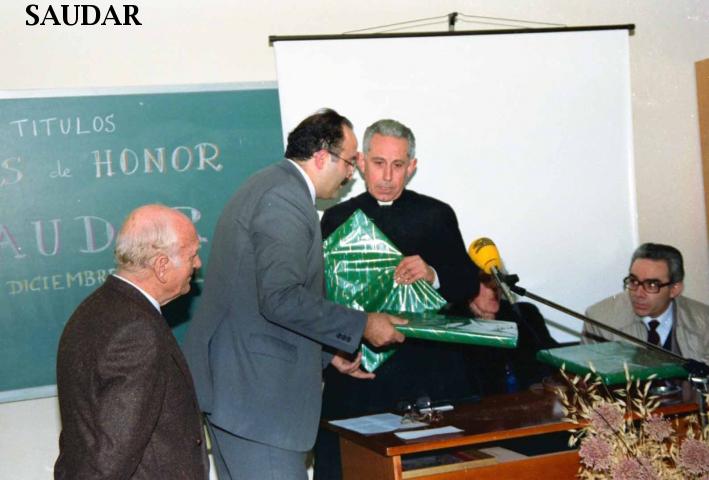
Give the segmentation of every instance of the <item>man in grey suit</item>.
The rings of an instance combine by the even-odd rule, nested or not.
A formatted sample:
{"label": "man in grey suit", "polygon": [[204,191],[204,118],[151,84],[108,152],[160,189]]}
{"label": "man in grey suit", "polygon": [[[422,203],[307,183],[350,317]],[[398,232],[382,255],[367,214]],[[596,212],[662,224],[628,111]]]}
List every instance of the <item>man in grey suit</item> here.
{"label": "man in grey suit", "polygon": [[191,376],[181,350],[160,312],[160,306],[188,292],[193,271],[201,266],[197,232],[189,219],[179,212],[161,205],[148,205],[137,209],[129,215],[117,238],[115,251],[118,270],[79,306],[67,324],[60,340],[57,363],[57,384],[62,427],[59,443],[60,453],[54,469],[55,479],[77,480],[122,479],[145,480],[163,479],[180,480],[207,480],[209,465],[206,452],[203,425]]}
{"label": "man in grey suit", "polygon": [[[675,248],[668,245],[645,243],[637,248],[632,257],[629,275],[622,280],[627,291],[617,294],[589,307],[586,313],[589,317],[643,340],[654,343],[685,357],[709,363],[709,306],[682,296],[684,272],[682,254]],[[618,337],[590,324],[585,324],[581,340],[586,343],[602,340],[621,340]]]}
{"label": "man in grey suit", "polygon": [[314,442],[320,413],[322,368],[330,363],[343,373],[365,378],[373,376],[359,369],[359,356],[353,359],[342,352],[353,353],[363,337],[376,346],[403,341],[403,337],[393,326],[404,321],[386,314],[361,312],[325,301],[322,243],[315,198],[332,198],[351,176],[359,154],[351,123],[333,110],[322,110],[302,121],[289,135],[286,159],[255,174],[236,192],[223,211],[216,228],[205,280],[203,298],[187,333],[184,349],[194,375],[199,401],[209,420],[214,448],[216,468],[220,479],[306,479],[305,459]]}

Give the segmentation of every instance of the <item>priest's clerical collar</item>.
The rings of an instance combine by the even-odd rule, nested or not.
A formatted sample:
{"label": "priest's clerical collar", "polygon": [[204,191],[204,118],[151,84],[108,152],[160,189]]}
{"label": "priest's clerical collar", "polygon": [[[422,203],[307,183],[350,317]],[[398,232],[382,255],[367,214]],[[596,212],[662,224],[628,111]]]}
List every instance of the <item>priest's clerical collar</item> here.
{"label": "priest's clerical collar", "polygon": [[368,204],[371,201],[370,205],[374,205],[375,201],[380,207],[388,207],[392,206],[400,201],[404,199],[404,197],[408,195],[408,192],[405,188],[398,197],[392,200],[386,201],[381,201],[378,199],[368,191],[365,192]]}

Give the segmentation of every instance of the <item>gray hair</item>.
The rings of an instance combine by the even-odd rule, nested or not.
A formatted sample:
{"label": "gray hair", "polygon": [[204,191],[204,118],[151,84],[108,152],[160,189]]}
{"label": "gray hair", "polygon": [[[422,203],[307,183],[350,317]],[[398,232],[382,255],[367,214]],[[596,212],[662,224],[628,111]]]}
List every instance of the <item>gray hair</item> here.
{"label": "gray hair", "polygon": [[644,243],[637,248],[633,254],[631,261],[631,268],[633,262],[638,259],[660,260],[665,261],[668,267],[670,278],[670,282],[675,283],[682,282],[684,277],[684,271],[682,255],[679,250],[674,247],[667,245],[651,243]]}
{"label": "gray hair", "polygon": [[363,141],[363,151],[366,155],[369,150],[372,138],[376,134],[392,137],[406,139],[408,143],[408,150],[407,154],[410,159],[414,159],[416,146],[413,132],[406,126],[396,120],[388,119],[381,119],[370,125],[365,131]]}
{"label": "gray hair", "polygon": [[178,260],[179,238],[175,225],[173,213],[182,214],[165,206],[159,205],[148,205],[137,209],[130,213],[117,236],[114,254],[117,267],[127,271],[138,271],[149,267],[152,260],[159,254],[165,254],[174,262]]}

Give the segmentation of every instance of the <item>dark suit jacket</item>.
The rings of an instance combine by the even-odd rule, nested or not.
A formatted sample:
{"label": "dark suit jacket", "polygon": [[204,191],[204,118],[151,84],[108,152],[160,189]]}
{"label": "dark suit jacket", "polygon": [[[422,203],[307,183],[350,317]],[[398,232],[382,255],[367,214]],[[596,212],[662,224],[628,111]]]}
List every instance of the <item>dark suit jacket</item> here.
{"label": "dark suit jacket", "polygon": [[201,303],[192,321],[185,340],[184,349],[194,375],[200,404],[213,424],[238,436],[284,449],[306,452],[314,443],[320,413],[322,367],[332,356],[323,356],[322,345],[352,353],[358,346],[366,323],[366,314],[325,301],[322,243],[317,213],[303,176],[290,161],[285,160],[252,176],[235,194],[222,212],[213,238]]}
{"label": "dark suit jacket", "polygon": [[60,454],[55,466],[55,478],[70,480],[93,479],[185,479],[208,479],[208,466],[203,429],[190,372],[173,335],[162,316],[141,292],[118,278],[110,276],[103,285],[82,302],[68,322],[60,340],[57,364],[57,384],[62,424],[60,439]]}

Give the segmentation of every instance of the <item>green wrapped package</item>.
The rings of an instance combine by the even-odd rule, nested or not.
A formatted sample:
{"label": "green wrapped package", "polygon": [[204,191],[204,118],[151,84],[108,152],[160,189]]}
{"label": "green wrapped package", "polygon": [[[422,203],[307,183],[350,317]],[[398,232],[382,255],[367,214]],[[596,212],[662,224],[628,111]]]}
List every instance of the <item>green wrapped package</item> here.
{"label": "green wrapped package", "polygon": [[[408,285],[399,284],[394,281],[394,270],[403,258],[402,254],[363,212],[358,209],[323,242],[326,290],[327,298],[335,302],[368,312],[414,312],[437,311],[447,303],[426,281],[420,280]],[[362,349],[362,365],[365,370],[372,372],[396,351],[396,347],[373,350],[363,344]]]}
{"label": "green wrapped package", "polygon": [[587,344],[543,350],[537,353],[537,360],[559,368],[563,365],[565,370],[578,375],[584,375],[591,371],[590,364],[606,385],[614,385],[626,382],[624,365],[627,365],[631,378],[643,380],[647,379],[654,374],[656,379],[678,378],[687,378],[687,372],[683,367],[681,361],[669,355],[658,352],[629,343],[613,341],[600,343]]}
{"label": "green wrapped package", "polygon": [[434,312],[414,313],[399,313],[395,314],[410,321],[407,325],[396,326],[396,328],[408,337],[438,341],[506,348],[515,348],[517,344],[518,333],[516,323],[505,321],[476,319],[465,317],[458,317],[439,314]]}
{"label": "green wrapped package", "polygon": [[[368,312],[388,312],[410,320],[408,325],[396,327],[408,337],[482,345],[515,347],[517,337],[516,324],[509,322],[492,322],[444,316],[434,313],[447,303],[430,284],[421,280],[408,285],[395,283],[394,278],[395,269],[404,256],[361,210],[357,210],[326,239],[323,244],[327,298],[335,302]],[[362,349],[362,367],[369,372],[373,371],[395,352],[397,347],[388,347],[374,350],[363,344]]]}
{"label": "green wrapped package", "polygon": [[323,247],[327,297],[332,301],[369,312],[391,311],[396,312],[420,312],[438,310],[447,303],[427,282],[421,280],[409,285],[397,284],[394,280],[394,270],[403,258],[402,254],[363,212],[358,209],[324,241]]}

